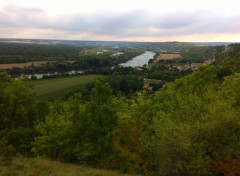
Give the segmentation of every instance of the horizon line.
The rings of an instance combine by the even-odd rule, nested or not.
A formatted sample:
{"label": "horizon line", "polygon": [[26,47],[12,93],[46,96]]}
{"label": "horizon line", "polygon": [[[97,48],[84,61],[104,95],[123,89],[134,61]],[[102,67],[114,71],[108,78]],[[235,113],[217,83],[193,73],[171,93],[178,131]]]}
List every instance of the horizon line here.
{"label": "horizon line", "polygon": [[227,41],[173,41],[175,40],[171,41],[131,41],[111,40],[99,40],[77,39],[58,39],[36,38],[8,38],[0,37],[0,40],[31,40],[43,40],[60,41],[75,41],[92,42],[121,42],[138,43],[175,43],[173,42],[180,43],[240,43],[240,42]]}

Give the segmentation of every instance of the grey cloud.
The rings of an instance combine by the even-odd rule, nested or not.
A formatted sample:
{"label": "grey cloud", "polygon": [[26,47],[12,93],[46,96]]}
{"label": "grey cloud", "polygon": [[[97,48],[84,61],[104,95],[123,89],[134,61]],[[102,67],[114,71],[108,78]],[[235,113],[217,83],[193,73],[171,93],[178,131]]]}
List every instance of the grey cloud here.
{"label": "grey cloud", "polygon": [[9,6],[6,6],[2,9],[0,9],[0,24],[1,26],[4,25],[15,27],[25,27],[23,28],[30,27],[41,27],[42,24],[44,27],[47,17],[46,13],[41,9],[34,8],[20,7],[12,5],[7,5]]}
{"label": "grey cloud", "polygon": [[158,37],[172,35],[204,34],[211,33],[233,33],[240,32],[240,16],[224,17],[223,15],[206,11],[186,12],[181,11],[168,13],[151,13],[141,9],[124,13],[106,12],[91,14],[80,14],[82,13],[53,17],[48,15],[44,10],[35,8],[20,7],[12,5],[9,5],[0,10],[0,28],[25,28],[48,29],[62,31],[71,34],[76,34],[87,33],[90,35],[102,35],[118,37]]}
{"label": "grey cloud", "polygon": [[157,27],[166,29],[186,27],[193,25],[198,22],[199,19],[200,21],[200,12],[190,13],[178,11],[179,12],[176,12],[168,14],[163,14],[158,17],[160,18],[155,20],[157,20]]}
{"label": "grey cloud", "polygon": [[5,6],[2,8],[6,11],[11,12],[17,12],[24,13],[29,12],[33,13],[38,12],[44,12],[44,10],[39,8],[35,8],[31,7],[33,8],[27,7],[20,7],[13,4],[10,4]]}
{"label": "grey cloud", "polygon": [[75,15],[68,18],[68,22],[66,25],[62,26],[57,26],[63,29],[71,31],[71,32],[86,31],[98,34],[105,35],[117,35],[125,32],[127,29],[132,28],[137,28],[139,27],[144,28],[144,27],[149,25],[145,16],[148,16],[144,13],[140,14],[142,13],[139,11],[132,11],[134,12],[123,13],[125,14],[113,13],[109,14],[103,13],[89,15],[81,14],[75,14]]}

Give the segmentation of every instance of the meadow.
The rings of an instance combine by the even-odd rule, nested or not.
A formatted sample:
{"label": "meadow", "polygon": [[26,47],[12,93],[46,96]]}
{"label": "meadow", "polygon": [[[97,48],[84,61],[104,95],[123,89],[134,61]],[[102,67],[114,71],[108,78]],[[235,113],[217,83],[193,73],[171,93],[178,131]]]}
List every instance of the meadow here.
{"label": "meadow", "polygon": [[32,92],[37,93],[41,99],[60,99],[65,97],[68,93],[77,89],[80,89],[87,85],[89,83],[93,82],[93,80],[98,76],[96,75],[80,75],[82,76],[63,77],[55,78],[45,79],[30,81],[29,82],[33,87]]}

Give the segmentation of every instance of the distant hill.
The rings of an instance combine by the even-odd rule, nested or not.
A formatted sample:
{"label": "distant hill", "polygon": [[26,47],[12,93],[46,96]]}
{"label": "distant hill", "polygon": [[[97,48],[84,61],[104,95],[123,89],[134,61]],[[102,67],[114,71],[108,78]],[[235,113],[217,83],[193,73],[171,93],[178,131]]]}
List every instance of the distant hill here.
{"label": "distant hill", "polygon": [[232,42],[195,42],[192,44],[195,44],[205,46],[226,46],[234,43]]}
{"label": "distant hill", "polygon": [[229,69],[233,72],[240,72],[240,44],[233,44],[228,46],[227,46],[225,50],[220,54],[216,57],[216,65],[228,68]]}
{"label": "distant hill", "polygon": [[193,45],[212,46],[226,46],[234,43],[232,42],[180,42],[176,41],[160,42],[143,42],[123,41],[97,41],[77,40],[61,40],[41,39],[31,39],[7,38],[0,38],[0,42],[16,43],[35,44],[57,45],[62,44],[67,45],[86,46],[95,46],[114,47],[139,47],[147,45],[156,46],[158,46],[163,47],[161,46],[167,47],[189,45]]}

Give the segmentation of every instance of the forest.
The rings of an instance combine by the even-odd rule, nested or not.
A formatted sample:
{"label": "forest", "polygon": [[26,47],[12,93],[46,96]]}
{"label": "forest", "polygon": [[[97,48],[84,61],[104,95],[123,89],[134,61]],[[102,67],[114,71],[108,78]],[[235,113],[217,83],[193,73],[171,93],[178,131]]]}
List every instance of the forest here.
{"label": "forest", "polygon": [[222,175],[240,175],[240,145],[239,141],[240,137],[240,91],[239,52],[240,45],[230,45],[230,51],[218,53],[215,64],[210,66],[206,65],[200,66],[197,71],[191,72],[173,80],[155,92],[150,93],[143,89],[143,82],[137,75],[129,76],[114,75],[110,77],[98,76],[93,83],[84,91],[73,92],[65,101],[46,101],[38,98],[36,94],[31,92],[32,86],[26,79],[15,80],[5,72],[0,72],[0,154],[10,161],[16,156],[49,158],[58,161],[111,170],[117,170],[124,173],[144,175],[174,176],[185,175],[205,176]]}

